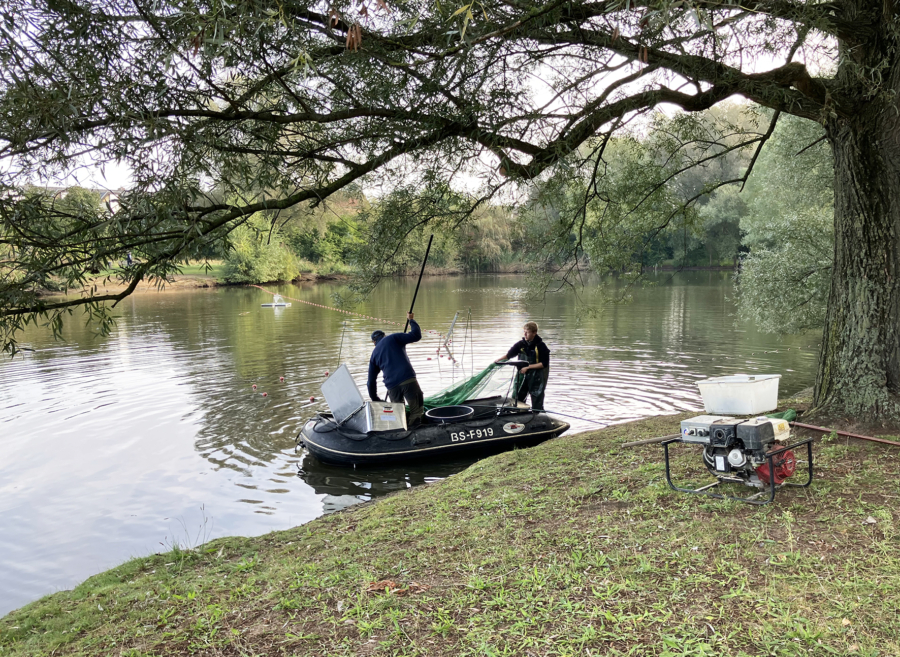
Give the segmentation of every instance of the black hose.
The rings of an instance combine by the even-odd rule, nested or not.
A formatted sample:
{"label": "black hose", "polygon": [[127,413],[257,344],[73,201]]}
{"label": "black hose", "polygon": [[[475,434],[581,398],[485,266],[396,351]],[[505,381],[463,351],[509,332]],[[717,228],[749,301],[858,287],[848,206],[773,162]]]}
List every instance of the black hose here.
{"label": "black hose", "polygon": [[609,424],[604,424],[604,423],[588,419],[583,417],[577,416],[573,416],[562,413],[557,411],[542,409],[541,413],[542,412],[558,415],[566,417],[585,421],[600,425],[603,427],[609,426]]}

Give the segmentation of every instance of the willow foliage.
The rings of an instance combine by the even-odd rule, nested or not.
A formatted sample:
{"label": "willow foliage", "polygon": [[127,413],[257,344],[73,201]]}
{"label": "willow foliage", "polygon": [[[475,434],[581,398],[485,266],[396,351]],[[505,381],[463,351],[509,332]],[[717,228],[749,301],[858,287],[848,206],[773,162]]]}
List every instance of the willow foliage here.
{"label": "willow foliage", "polygon": [[828,144],[824,141],[821,127],[811,123],[788,120],[781,123],[760,159],[757,172],[747,189],[747,212],[741,223],[750,252],[743,262],[738,282],[740,316],[754,320],[762,330],[777,333],[788,333],[824,327],[834,259],[834,225],[833,158]]}

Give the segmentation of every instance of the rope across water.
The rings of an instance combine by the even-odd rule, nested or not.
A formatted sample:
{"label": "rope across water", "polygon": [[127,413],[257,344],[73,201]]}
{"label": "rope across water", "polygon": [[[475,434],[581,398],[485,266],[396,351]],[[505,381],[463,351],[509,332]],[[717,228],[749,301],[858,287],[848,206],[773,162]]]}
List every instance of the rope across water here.
{"label": "rope across water", "polygon": [[[404,326],[401,323],[388,320],[350,311],[314,303],[290,297],[280,294],[283,298],[324,309],[332,310],[338,312],[348,315],[352,315],[396,326]],[[741,357],[735,356],[716,356],[705,358],[697,358],[683,356],[672,359],[674,363],[689,362],[717,362],[721,360],[732,360],[739,361]],[[805,349],[817,349],[821,346],[817,344],[811,344],[805,347],[800,346],[796,347],[789,347],[783,350],[786,352],[795,351],[802,351]],[[765,350],[758,352],[751,352],[750,356],[755,356],[758,354],[765,354],[780,353],[779,349],[773,350]],[[425,330],[424,332],[443,338],[443,333],[432,330]],[[250,285],[274,296],[276,294],[258,285]],[[625,362],[623,361],[609,361],[613,363]],[[437,352],[440,353],[440,347]]]}
{"label": "rope across water", "polygon": [[[282,298],[312,306],[319,308],[330,310],[348,315],[352,315],[396,326],[404,326],[404,324],[397,322],[364,314],[311,302],[279,294]],[[278,294],[258,285],[251,284],[250,287],[254,287],[272,295]],[[443,337],[442,333],[432,330],[425,330],[425,332],[436,335]]]}

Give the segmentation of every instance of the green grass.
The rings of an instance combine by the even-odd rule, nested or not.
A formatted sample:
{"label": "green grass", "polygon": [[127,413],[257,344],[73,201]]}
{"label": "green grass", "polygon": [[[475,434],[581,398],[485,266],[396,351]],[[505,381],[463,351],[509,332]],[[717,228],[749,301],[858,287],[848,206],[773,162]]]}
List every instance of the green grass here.
{"label": "green grass", "polygon": [[214,278],[220,281],[224,279],[225,266],[224,261],[214,260],[209,262],[209,269],[206,268],[206,263],[202,262],[197,262],[181,266],[181,275],[188,276],[198,276]]}
{"label": "green grass", "polygon": [[[289,530],[260,537],[219,539],[202,547],[139,558],[94,577],[72,591],[54,594],[0,619],[0,655],[393,655],[555,655],[734,655],[900,655],[900,536],[898,452],[890,447],[833,440],[815,443],[816,477],[811,489],[782,489],[771,506],[759,507],[678,493],[667,489],[659,445],[622,449],[622,442],[672,433],[684,415],[647,420],[553,440],[535,448],[499,454],[441,482],[404,491]],[[705,477],[697,449],[680,445],[673,450],[673,475],[700,483]],[[368,592],[371,583],[392,580],[399,592]]]}
{"label": "green grass", "polygon": [[[182,276],[205,277],[212,278],[220,281],[224,280],[225,265],[223,260],[211,260],[209,270],[207,270],[205,262],[199,261],[189,264],[181,266],[181,274],[175,274],[176,277],[180,275]],[[96,279],[102,279],[115,276],[119,270],[115,268],[101,270],[95,276]],[[124,267],[124,260],[122,264]]]}

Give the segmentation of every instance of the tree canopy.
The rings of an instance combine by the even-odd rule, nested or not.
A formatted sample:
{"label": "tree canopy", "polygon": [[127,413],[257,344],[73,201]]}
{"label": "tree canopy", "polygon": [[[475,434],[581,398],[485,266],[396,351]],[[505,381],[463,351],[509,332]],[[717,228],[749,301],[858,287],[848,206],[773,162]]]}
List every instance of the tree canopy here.
{"label": "tree canopy", "polygon": [[[586,248],[595,261],[621,262],[648,244],[645,236],[666,227],[718,186],[743,183],[783,113],[822,123],[835,153],[836,254],[816,400],[820,407],[874,417],[897,414],[900,339],[887,325],[900,309],[896,280],[899,217],[886,178],[896,167],[897,15],[894,5],[870,0],[763,0],[747,2],[586,0],[456,2],[365,0],[314,3],[255,0],[8,0],[0,10],[0,254],[3,259],[0,298],[4,347],[14,344],[14,331],[41,314],[52,317],[82,303],[105,317],[100,296],[49,303],[36,294],[51,278],[78,287],[92,268],[110,265],[131,249],[141,264],[118,273],[133,288],[142,277],[163,277],[261,212],[318,203],[351,184],[381,191],[395,212],[377,212],[361,262],[377,269],[396,250],[397,238],[414,238],[425,224],[463,225],[488,201],[524,194],[539,202],[559,196],[572,178],[587,180],[577,195],[569,194],[546,239],[545,254],[566,272],[576,271]],[[83,167],[88,162],[129,167],[135,180],[115,215],[62,209],[48,197],[21,195],[22,185]],[[671,157],[639,172],[627,193],[611,198],[607,150],[617,133],[648,130],[650,114],[663,107],[681,110],[678,129],[662,140]],[[773,111],[756,132],[701,120],[696,114],[737,95]],[[687,200],[670,191],[683,172],[746,149],[744,170],[727,180],[714,175]],[[861,295],[866,305],[850,318],[851,298]],[[477,194],[459,194],[477,180]]]}

